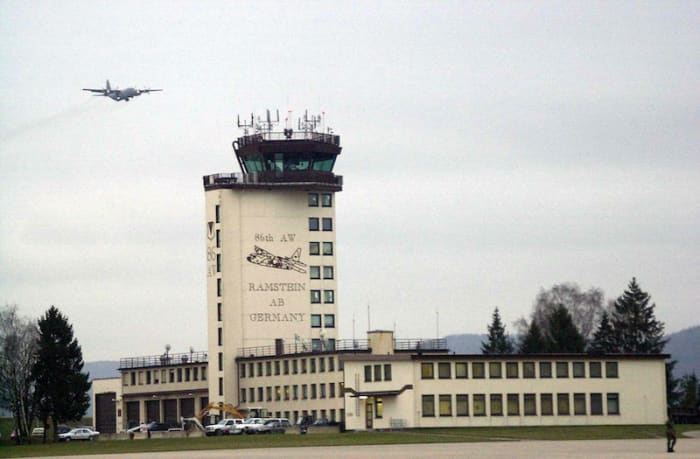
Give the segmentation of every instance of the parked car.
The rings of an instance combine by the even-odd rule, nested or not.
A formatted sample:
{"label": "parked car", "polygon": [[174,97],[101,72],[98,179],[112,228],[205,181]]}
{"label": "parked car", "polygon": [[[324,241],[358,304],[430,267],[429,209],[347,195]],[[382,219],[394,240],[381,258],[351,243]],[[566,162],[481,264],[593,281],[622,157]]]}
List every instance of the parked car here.
{"label": "parked car", "polygon": [[71,429],[70,427],[64,424],[59,424],[57,427],[57,434],[61,434],[69,432]]}
{"label": "parked car", "polygon": [[84,427],[73,429],[66,433],[59,434],[59,441],[64,441],[68,442],[74,440],[89,440],[87,441],[95,440],[99,436],[99,432],[93,430],[89,428]]}
{"label": "parked car", "polygon": [[31,433],[31,437],[43,437],[44,435],[45,429],[42,427],[37,427],[33,429]]}
{"label": "parked car", "polygon": [[253,434],[257,433],[260,428],[264,423],[267,420],[263,418],[247,418],[242,425],[242,429],[244,433],[249,434]]}
{"label": "parked car", "polygon": [[215,424],[212,424],[205,427],[205,432],[207,436],[237,434],[241,434],[243,431],[242,424],[243,426],[243,419],[222,419]]}
{"label": "parked car", "polygon": [[259,427],[257,433],[265,433],[269,434],[276,433],[285,433],[286,429],[293,427],[287,418],[278,418],[276,419],[271,419],[266,421],[263,425]]}

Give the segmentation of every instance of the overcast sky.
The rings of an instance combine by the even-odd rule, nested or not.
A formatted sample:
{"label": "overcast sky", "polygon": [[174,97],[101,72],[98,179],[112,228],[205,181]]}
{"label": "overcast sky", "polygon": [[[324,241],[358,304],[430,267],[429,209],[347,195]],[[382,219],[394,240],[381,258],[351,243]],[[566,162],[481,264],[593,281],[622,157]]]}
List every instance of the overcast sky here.
{"label": "overcast sky", "polygon": [[[24,315],[37,318],[53,303],[71,319],[86,360],[157,354],[169,343],[175,352],[206,348],[205,241],[203,174],[239,171],[230,143],[239,135],[235,116],[271,109],[326,112],[327,123],[341,136],[343,150],[334,170],[344,177],[344,191],[337,195],[338,290],[340,338],[365,337],[370,306],[371,329],[395,329],[399,338],[428,338],[451,333],[483,333],[497,305],[507,325],[530,311],[538,289],[567,281],[603,289],[608,299],[620,296],[633,276],[655,301],[657,316],[671,332],[700,323],[700,1],[605,2],[390,2],[146,1],[130,2],[0,1],[0,13],[0,304],[17,304]],[[166,91],[119,103],[79,90],[102,87],[108,77],[114,85],[162,88]]]}

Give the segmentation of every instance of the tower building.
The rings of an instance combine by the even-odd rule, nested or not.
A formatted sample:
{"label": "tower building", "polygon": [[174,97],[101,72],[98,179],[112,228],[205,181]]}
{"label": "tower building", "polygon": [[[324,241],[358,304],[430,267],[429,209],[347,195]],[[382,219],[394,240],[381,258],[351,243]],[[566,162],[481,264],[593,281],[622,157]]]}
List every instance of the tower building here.
{"label": "tower building", "polygon": [[242,173],[223,173],[205,176],[207,281],[209,372],[209,401],[238,404],[236,356],[244,348],[269,348],[270,355],[309,350],[334,350],[337,336],[338,308],[335,221],[335,193],[342,190],[342,177],[334,174],[333,167],[341,151],[340,138],[325,127],[323,117],[304,114],[294,126],[288,118],[282,132],[274,130],[279,121],[279,113],[273,118],[268,110],[265,118],[254,118],[239,124],[244,134],[232,143]]}

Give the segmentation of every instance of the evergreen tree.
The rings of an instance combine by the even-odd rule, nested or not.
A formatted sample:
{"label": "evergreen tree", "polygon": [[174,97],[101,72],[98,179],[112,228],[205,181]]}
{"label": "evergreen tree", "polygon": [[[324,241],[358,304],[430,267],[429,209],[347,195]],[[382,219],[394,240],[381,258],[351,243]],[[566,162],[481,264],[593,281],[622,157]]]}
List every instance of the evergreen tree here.
{"label": "evergreen tree", "polygon": [[519,350],[520,353],[530,354],[535,353],[543,353],[547,352],[547,342],[543,336],[537,322],[533,320],[530,325],[526,334],[522,339],[520,343]]}
{"label": "evergreen tree", "polygon": [[689,375],[687,374],[680,379],[680,395],[679,406],[682,410],[695,413],[698,408],[700,401],[698,398],[699,388],[698,379],[694,373]]}
{"label": "evergreen tree", "polygon": [[58,423],[80,420],[85,413],[90,403],[88,392],[91,386],[88,373],[82,373],[83,365],[82,352],[77,340],[73,334],[73,328],[56,307],[52,306],[38,322],[39,332],[38,350],[33,370],[36,383],[35,393],[40,417],[46,432],[48,425],[48,418],[52,420],[54,435],[56,435]]}
{"label": "evergreen tree", "polygon": [[585,349],[585,339],[574,324],[571,316],[565,306],[561,305],[552,312],[548,319],[550,334],[547,345],[549,353],[582,353]]}
{"label": "evergreen tree", "polygon": [[616,336],[609,319],[607,312],[604,312],[597,330],[593,335],[593,339],[589,345],[589,349],[596,352],[611,353],[618,352]]}
{"label": "evergreen tree", "polygon": [[639,288],[635,278],[633,278],[625,292],[615,301],[611,321],[616,337],[616,345],[618,352],[651,354],[662,353],[666,341],[663,337],[664,333],[664,324],[656,320],[654,312],[655,304],[650,304],[650,296]]}
{"label": "evergreen tree", "polygon": [[505,327],[501,320],[498,308],[496,306],[492,318],[492,323],[487,328],[488,330],[487,341],[482,343],[481,348],[483,354],[509,354],[513,352],[513,346],[505,330]]}
{"label": "evergreen tree", "polygon": [[666,378],[667,406],[669,410],[677,408],[680,402],[681,394],[679,389],[680,379],[674,377],[673,374],[674,368],[677,363],[678,362],[675,360],[665,362]]}

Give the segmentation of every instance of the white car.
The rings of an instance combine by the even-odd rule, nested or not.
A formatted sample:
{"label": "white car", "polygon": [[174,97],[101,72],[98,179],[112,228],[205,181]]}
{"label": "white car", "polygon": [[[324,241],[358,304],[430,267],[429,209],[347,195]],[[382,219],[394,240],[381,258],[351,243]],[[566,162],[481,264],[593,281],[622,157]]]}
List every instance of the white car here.
{"label": "white car", "polygon": [[241,426],[243,431],[247,434],[253,434],[257,433],[264,424],[267,419],[261,418],[247,418]]}
{"label": "white car", "polygon": [[95,440],[99,436],[99,432],[93,430],[89,428],[83,427],[73,429],[66,433],[59,434],[59,440],[61,441],[84,440],[89,440],[87,441]]}
{"label": "white car", "polygon": [[243,419],[222,419],[215,424],[209,425],[205,427],[205,432],[207,436],[217,435],[240,434],[243,432]]}

